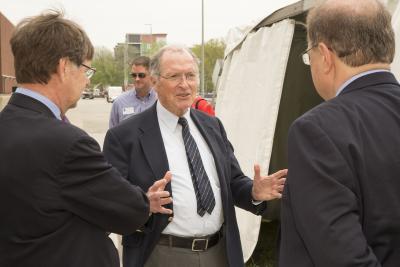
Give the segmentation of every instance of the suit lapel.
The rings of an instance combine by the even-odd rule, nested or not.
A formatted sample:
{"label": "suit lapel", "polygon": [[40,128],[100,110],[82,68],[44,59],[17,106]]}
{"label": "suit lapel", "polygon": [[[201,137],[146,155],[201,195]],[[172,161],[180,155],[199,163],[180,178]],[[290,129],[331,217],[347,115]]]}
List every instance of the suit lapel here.
{"label": "suit lapel", "polygon": [[[165,149],[161,134],[160,128],[158,124],[158,121],[156,109],[156,102],[145,115],[143,118],[143,124],[140,128],[142,134],[139,138],[143,151],[145,157],[153,173],[156,180],[163,178],[165,174],[169,169],[169,167]],[[166,187],[166,188],[172,195],[171,186],[169,182]]]}

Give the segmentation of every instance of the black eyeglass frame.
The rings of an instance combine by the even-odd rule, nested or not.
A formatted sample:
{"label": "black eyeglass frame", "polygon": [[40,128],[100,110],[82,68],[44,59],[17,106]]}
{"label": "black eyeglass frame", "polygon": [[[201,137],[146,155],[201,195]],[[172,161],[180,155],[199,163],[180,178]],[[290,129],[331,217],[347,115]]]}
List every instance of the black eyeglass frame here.
{"label": "black eyeglass frame", "polygon": [[138,73],[132,73],[130,74],[132,78],[136,79],[137,77],[141,79],[145,78],[147,75],[146,73],[140,72]]}
{"label": "black eyeglass frame", "polygon": [[80,65],[85,67],[86,68],[88,69],[85,72],[85,74],[89,80],[96,72],[96,69],[92,67],[88,66],[85,64],[81,63]]}
{"label": "black eyeglass frame", "polygon": [[310,51],[314,48],[318,46],[316,45],[314,45],[312,46],[304,51],[305,52],[301,53],[301,56],[302,60],[305,65],[309,66],[311,61],[310,62],[310,57],[308,53]]}

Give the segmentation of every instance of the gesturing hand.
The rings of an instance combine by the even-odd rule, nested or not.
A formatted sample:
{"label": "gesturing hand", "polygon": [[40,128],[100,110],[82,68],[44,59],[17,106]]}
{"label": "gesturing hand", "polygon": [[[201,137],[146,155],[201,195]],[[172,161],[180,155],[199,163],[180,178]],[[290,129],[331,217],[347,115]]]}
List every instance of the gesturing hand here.
{"label": "gesturing hand", "polygon": [[277,198],[281,198],[281,192],[283,191],[284,185],[286,179],[285,177],[288,171],[287,169],[280,170],[268,176],[260,176],[260,167],[257,163],[254,166],[254,178],[252,192],[252,196],[254,200],[259,201],[266,201],[271,200]]}
{"label": "gesturing hand", "polygon": [[147,193],[146,194],[149,200],[150,204],[150,211],[151,213],[155,213],[172,214],[172,210],[164,208],[163,206],[172,202],[172,199],[169,192],[164,190],[166,185],[171,181],[172,175],[170,171],[167,171],[164,177],[161,179],[157,181],[149,188]]}

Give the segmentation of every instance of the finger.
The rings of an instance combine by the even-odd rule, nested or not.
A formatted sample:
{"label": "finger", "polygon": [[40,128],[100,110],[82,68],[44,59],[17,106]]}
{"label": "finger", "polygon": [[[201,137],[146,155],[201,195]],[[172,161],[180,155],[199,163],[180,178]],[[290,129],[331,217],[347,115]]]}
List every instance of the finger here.
{"label": "finger", "polygon": [[259,180],[260,178],[260,168],[259,164],[255,164],[254,167],[254,180]]}
{"label": "finger", "polygon": [[156,192],[151,192],[151,194],[149,194],[151,197],[155,199],[160,198],[169,197],[170,195],[171,194],[167,191],[154,191]]}
{"label": "finger", "polygon": [[171,181],[172,177],[172,173],[169,171],[167,171],[163,178],[164,179],[165,179],[167,183]]}
{"label": "finger", "polygon": [[284,188],[284,187],[282,184],[280,187],[279,185],[276,189],[277,191],[282,192]]}
{"label": "finger", "polygon": [[173,213],[171,209],[167,209],[163,207],[161,207],[158,211],[159,213],[166,214],[172,214]]}
{"label": "finger", "polygon": [[155,192],[156,191],[164,190],[165,187],[167,183],[167,180],[163,178],[164,179],[157,180],[149,189],[149,191]]}
{"label": "finger", "polygon": [[280,170],[276,172],[271,175],[272,178],[278,178],[285,177],[287,174],[288,170],[287,169],[284,169]]}
{"label": "finger", "polygon": [[170,197],[170,192],[166,191],[159,191],[155,193],[157,197],[162,198]]}
{"label": "finger", "polygon": [[172,203],[172,198],[170,197],[166,197],[168,198],[161,198],[159,202],[161,206]]}
{"label": "finger", "polygon": [[278,180],[278,184],[280,185],[284,185],[286,181],[286,178],[282,178]]}

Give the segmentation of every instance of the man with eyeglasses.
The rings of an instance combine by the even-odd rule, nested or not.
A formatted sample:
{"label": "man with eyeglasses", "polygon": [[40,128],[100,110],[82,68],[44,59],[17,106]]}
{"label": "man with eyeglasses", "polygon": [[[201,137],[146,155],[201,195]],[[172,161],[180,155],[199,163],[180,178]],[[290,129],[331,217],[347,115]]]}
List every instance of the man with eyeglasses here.
{"label": "man with eyeglasses", "polygon": [[173,198],[173,203],[165,206],[174,212],[170,215],[152,214],[142,230],[123,237],[123,257],[124,267],[190,266],[195,267],[219,267],[223,266],[244,267],[243,257],[234,205],[256,214],[262,214],[268,205],[264,201],[279,198],[284,185],[286,170],[282,170],[269,176],[260,176],[260,167],[256,164],[255,169],[254,181],[243,174],[237,161],[220,120],[201,111],[190,108],[196,96],[199,80],[199,72],[196,57],[186,47],[171,45],[162,48],[152,59],[151,70],[159,100],[149,109],[128,119],[107,132],[104,145],[104,154],[128,181],[146,191],[152,182],[170,171],[172,175],[171,183],[166,186]]}
{"label": "man with eyeglasses", "polygon": [[112,241],[108,236],[109,232],[128,234],[139,228],[148,220],[149,212],[160,212],[171,213],[161,205],[171,201],[164,187],[169,180],[169,176],[154,183],[146,193],[139,188],[128,183],[105,159],[97,142],[83,131],[67,122],[65,115],[68,109],[75,107],[84,88],[88,85],[95,70],[91,65],[94,49],[86,33],[75,23],[64,18],[60,12],[49,11],[38,16],[27,18],[17,25],[10,42],[14,58],[16,78],[19,86],[0,115],[0,266],[26,267],[49,266],[69,267],[73,266],[102,267],[119,267],[119,257]]}
{"label": "man with eyeglasses", "polygon": [[109,127],[111,128],[119,124],[120,122],[133,115],[141,112],[153,105],[157,99],[157,94],[152,87],[152,83],[150,75],[149,70],[150,59],[145,56],[139,56],[133,60],[131,70],[131,76],[133,80],[134,86],[134,90],[129,90],[125,92],[116,99],[113,104],[111,111],[109,123]]}
{"label": "man with eyeglasses", "polygon": [[304,62],[309,65],[316,90],[326,101],[297,119],[290,128],[288,142],[288,165],[289,173],[282,198],[280,267],[342,267],[370,266],[395,267],[400,266],[400,98],[400,85],[389,69],[395,53],[395,41],[390,14],[379,0],[329,0],[309,12],[307,22],[309,48],[303,56]]}

